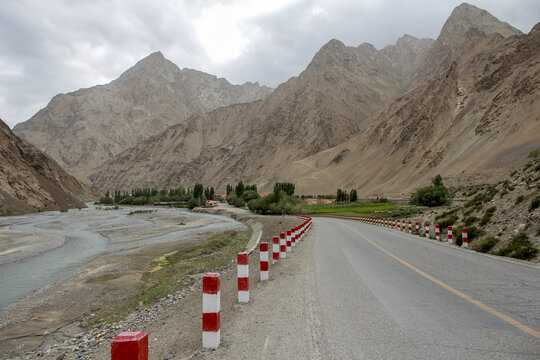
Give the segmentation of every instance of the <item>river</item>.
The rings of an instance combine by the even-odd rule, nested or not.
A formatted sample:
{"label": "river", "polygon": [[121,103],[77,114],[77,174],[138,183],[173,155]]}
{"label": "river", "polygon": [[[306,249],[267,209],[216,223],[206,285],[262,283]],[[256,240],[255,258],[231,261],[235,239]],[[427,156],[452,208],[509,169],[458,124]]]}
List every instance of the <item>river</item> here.
{"label": "river", "polygon": [[[227,217],[189,212],[184,209],[137,207],[132,207],[116,210],[104,210],[88,203],[88,208],[70,211],[66,213],[55,211],[18,216],[0,218],[0,286],[0,307],[4,307],[36,291],[63,279],[102,255],[131,249],[145,245],[188,240],[197,235],[242,228],[243,224]],[[152,214],[129,215],[136,210],[154,210]]]}

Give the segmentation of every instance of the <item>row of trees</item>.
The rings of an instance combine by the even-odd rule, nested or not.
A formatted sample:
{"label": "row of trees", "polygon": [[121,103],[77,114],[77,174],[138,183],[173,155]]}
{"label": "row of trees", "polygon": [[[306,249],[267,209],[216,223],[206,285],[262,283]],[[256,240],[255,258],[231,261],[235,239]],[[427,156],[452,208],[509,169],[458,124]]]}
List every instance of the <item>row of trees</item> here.
{"label": "row of trees", "polygon": [[245,207],[246,203],[251,200],[259,198],[259,195],[257,191],[257,187],[255,184],[251,185],[246,185],[241,181],[234,187],[228,184],[226,188],[227,194],[226,198],[228,203],[237,207]]}
{"label": "row of trees", "polygon": [[113,196],[107,191],[105,196],[100,199],[100,203],[108,205],[116,204],[123,205],[140,205],[153,204],[157,202],[184,202],[188,204],[190,208],[204,204],[206,200],[214,200],[215,196],[215,192],[213,187],[208,188],[204,188],[202,184],[196,184],[193,189],[181,187],[168,189],[140,188],[133,189],[129,192],[117,190],[114,192]]}
{"label": "row of trees", "polygon": [[357,191],[356,189],[352,189],[349,194],[348,194],[346,190],[337,189],[337,194],[336,201],[339,202],[356,202],[358,198]]}

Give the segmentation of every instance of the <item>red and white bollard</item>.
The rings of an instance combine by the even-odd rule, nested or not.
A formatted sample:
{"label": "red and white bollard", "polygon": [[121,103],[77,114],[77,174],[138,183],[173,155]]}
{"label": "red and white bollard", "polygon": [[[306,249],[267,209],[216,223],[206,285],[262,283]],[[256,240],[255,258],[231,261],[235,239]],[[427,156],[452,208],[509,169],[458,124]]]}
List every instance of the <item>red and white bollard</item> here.
{"label": "red and white bollard", "polygon": [[464,248],[468,248],[468,235],[467,228],[463,228],[462,231],[462,245]]}
{"label": "red and white bollard", "polygon": [[440,226],[441,225],[437,224],[435,226],[435,236],[437,241],[440,241]]}
{"label": "red and white bollard", "polygon": [[208,273],[203,276],[203,313],[202,326],[203,348],[218,348],[220,343],[220,275],[216,273]]}
{"label": "red and white bollard", "polygon": [[402,231],[406,231],[406,220],[403,220],[402,225]]}
{"label": "red and white bollard", "polygon": [[416,233],[419,233],[419,224],[420,223],[416,222],[416,228],[415,226]]}
{"label": "red and white bollard", "polygon": [[286,251],[291,253],[292,249],[291,230],[287,230],[286,233]]}
{"label": "red and white bollard", "polygon": [[238,285],[238,303],[249,303],[249,275],[248,256],[248,252],[240,252],[237,256],[237,263]]}
{"label": "red and white bollard", "polygon": [[452,244],[453,243],[453,239],[452,226],[448,226],[448,236],[447,234],[448,238],[448,243]]}
{"label": "red and white bollard", "polygon": [[400,230],[401,230],[401,222],[398,218],[397,223],[397,229]]}
{"label": "red and white bollard", "polygon": [[268,243],[266,242],[261,242],[259,248],[260,246],[260,281],[264,281],[269,279],[269,272],[268,251]]}
{"label": "red and white bollard", "polygon": [[284,233],[280,233],[280,258],[282,259],[286,258],[286,234]]}
{"label": "red and white bollard", "polygon": [[273,263],[279,261],[280,253],[279,237],[275,236],[273,238]]}
{"label": "red and white bollard", "polygon": [[408,224],[409,226],[409,234],[413,233],[412,232],[412,223],[410,220]]}
{"label": "red and white bollard", "polygon": [[148,360],[148,337],[146,333],[142,332],[123,332],[115,337],[112,341],[111,346],[111,360]]}
{"label": "red and white bollard", "polygon": [[429,238],[429,234],[430,230],[429,223],[426,223],[425,226],[425,234],[426,238]]}
{"label": "red and white bollard", "polygon": [[291,233],[291,243],[292,247],[294,247],[296,246],[296,242],[297,232],[298,231],[297,227],[293,227]]}

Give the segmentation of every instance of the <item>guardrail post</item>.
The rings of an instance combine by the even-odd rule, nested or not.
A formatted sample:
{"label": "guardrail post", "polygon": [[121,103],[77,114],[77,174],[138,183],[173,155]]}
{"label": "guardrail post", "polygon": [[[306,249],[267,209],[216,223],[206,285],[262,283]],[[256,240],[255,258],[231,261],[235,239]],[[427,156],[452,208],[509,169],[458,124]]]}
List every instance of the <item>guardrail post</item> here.
{"label": "guardrail post", "polygon": [[448,243],[452,244],[453,242],[452,226],[448,226]]}
{"label": "guardrail post", "polygon": [[215,348],[219,347],[220,341],[220,275],[216,273],[208,273],[203,276],[203,317],[202,322],[203,334],[203,348]]}
{"label": "guardrail post", "polygon": [[463,228],[462,231],[462,245],[464,248],[468,248],[468,233],[467,228]]}
{"label": "guardrail post", "polygon": [[268,243],[266,242],[261,242],[259,248],[260,246],[259,252],[260,250],[260,280],[263,281],[268,280],[269,276],[268,247]]}
{"label": "guardrail post", "polygon": [[435,236],[437,241],[440,241],[440,226],[441,225],[437,224],[435,226]]}
{"label": "guardrail post", "polygon": [[425,234],[426,238],[429,238],[430,227],[428,226],[430,226],[429,223],[425,223]]}
{"label": "guardrail post", "polygon": [[249,267],[248,265],[249,257],[247,252],[240,252],[237,256],[237,263],[238,285],[238,303],[245,303],[249,302]]}
{"label": "guardrail post", "polygon": [[292,249],[291,230],[287,230],[286,233],[286,246],[287,244],[286,251],[291,253]]}
{"label": "guardrail post", "polygon": [[286,234],[284,233],[280,233],[280,258],[282,259],[286,258]]}
{"label": "guardrail post", "polygon": [[111,360],[148,360],[148,335],[143,332],[123,332],[115,337],[112,341],[111,346]]}

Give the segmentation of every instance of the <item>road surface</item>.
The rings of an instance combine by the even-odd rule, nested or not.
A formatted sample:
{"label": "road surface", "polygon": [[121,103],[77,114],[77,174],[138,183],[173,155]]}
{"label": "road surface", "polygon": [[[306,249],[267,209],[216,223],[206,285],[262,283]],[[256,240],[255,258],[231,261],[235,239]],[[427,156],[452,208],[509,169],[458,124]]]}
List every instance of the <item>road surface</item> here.
{"label": "road surface", "polygon": [[270,282],[252,287],[250,304],[235,306],[233,317],[226,314],[222,326],[222,345],[218,350],[197,352],[193,358],[278,359],[540,359],[540,268],[528,264],[480,254],[393,230],[352,221],[315,217],[312,230],[287,258],[270,267]]}

